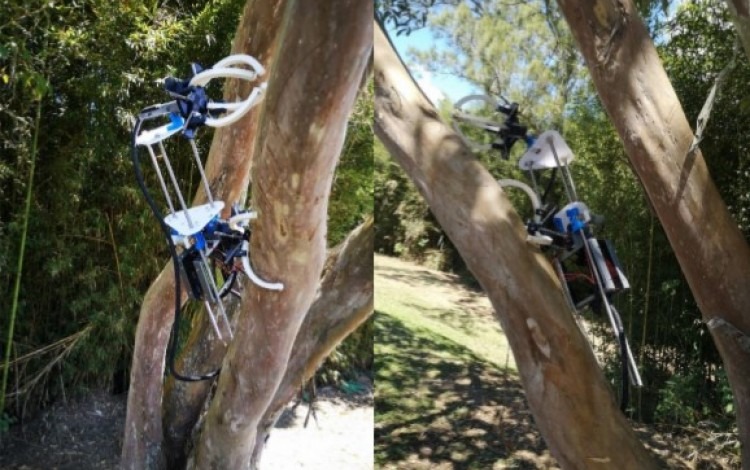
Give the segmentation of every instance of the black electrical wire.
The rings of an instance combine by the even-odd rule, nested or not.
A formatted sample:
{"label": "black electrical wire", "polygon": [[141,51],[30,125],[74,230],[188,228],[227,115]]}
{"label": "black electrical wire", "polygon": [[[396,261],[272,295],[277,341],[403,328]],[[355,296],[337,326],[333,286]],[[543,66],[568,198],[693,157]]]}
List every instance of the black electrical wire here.
{"label": "black electrical wire", "polygon": [[553,170],[548,183],[543,194],[541,198],[541,204],[545,204],[545,203],[553,185],[556,179],[557,171],[558,173],[558,169],[556,166]]}
{"label": "black electrical wire", "polygon": [[141,168],[136,141],[143,121],[138,117],[134,126],[131,138],[131,158],[133,162],[137,183],[147,202],[158,222],[167,241],[174,268],[175,286],[175,304],[174,319],[169,343],[167,347],[166,360],[169,373],[179,381],[194,382],[214,379],[220,372],[220,368],[210,373],[202,375],[182,375],[177,371],[174,363],[176,350],[178,344],[181,307],[181,276],[177,251],[171,236],[170,229],[163,220],[161,212],[146,186]]}

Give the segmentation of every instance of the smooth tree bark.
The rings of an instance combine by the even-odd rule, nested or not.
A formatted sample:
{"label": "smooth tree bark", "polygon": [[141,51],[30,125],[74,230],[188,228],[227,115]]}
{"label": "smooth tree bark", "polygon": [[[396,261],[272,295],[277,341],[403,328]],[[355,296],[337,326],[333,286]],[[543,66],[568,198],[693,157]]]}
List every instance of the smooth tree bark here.
{"label": "smooth tree bark", "polygon": [[[165,463],[171,468],[181,468],[184,463],[189,436],[206,399],[211,382],[184,383],[168,378],[163,390],[164,353],[173,319],[174,299],[174,282],[171,265],[167,266],[150,289],[143,303],[134,356],[127,421],[122,463],[124,468],[163,468]],[[254,111],[232,126],[216,130],[206,165],[206,169],[214,195],[227,202],[234,201],[243,202],[248,185],[259,113]],[[288,1],[259,2],[250,0],[246,6],[236,34],[232,52],[250,53],[270,70],[282,29],[282,19]],[[205,318],[199,315],[176,366],[183,372],[204,372],[218,367],[225,352],[223,345],[207,339]],[[245,82],[228,80],[225,88],[224,99],[229,100],[246,96],[249,90]],[[363,309],[352,307],[343,322],[353,328],[362,317]],[[350,280],[345,276],[338,276],[355,291],[356,279]],[[195,203],[199,203],[206,198],[201,189],[196,196]],[[345,331],[333,321],[330,326],[338,332]],[[350,330],[341,334],[337,341],[342,339]],[[308,338],[301,335],[298,341]]]}
{"label": "smooth tree bark", "polygon": [[[170,335],[171,323],[174,317],[175,299],[175,282],[173,265],[170,261],[151,285],[142,302],[140,315],[136,330],[127,406],[121,461],[122,469],[156,469],[166,467],[162,446],[162,420],[161,416],[162,382],[165,364],[165,351]],[[187,298],[184,294],[182,302]]]}
{"label": "smooth tree bark", "polygon": [[317,1],[297,1],[290,4],[285,14],[279,54],[270,73],[266,101],[262,111],[253,170],[253,206],[259,213],[251,241],[255,267],[261,277],[285,284],[282,292],[264,290],[251,285],[243,293],[243,308],[233,340],[225,357],[215,396],[207,412],[194,456],[188,463],[188,468],[250,468],[259,423],[271,403],[284,376],[294,342],[305,315],[313,301],[325,258],[326,217],[333,172],[342,148],[348,118],[372,48],[372,3],[359,0]]}
{"label": "smooth tree bark", "polygon": [[349,234],[339,246],[329,252],[324,271],[315,299],[304,320],[295,340],[285,373],[272,401],[259,423],[252,462],[254,468],[260,460],[266,440],[284,408],[313,376],[324,360],[342,340],[368,319],[374,311],[373,273],[374,269],[374,220],[371,215],[366,221]]}
{"label": "smooth tree bark", "polygon": [[[693,133],[651,40],[631,0],[582,2],[560,0],[559,4],[586,61],[601,100],[622,141],[631,163],[663,227],[722,359],[733,392],[743,456],[743,469],[750,469],[750,290],[750,247],[717,190],[699,150],[688,152],[694,137]],[[744,18],[748,16],[746,0],[729,1]]]}
{"label": "smooth tree bark", "polygon": [[638,440],[621,412],[588,343],[572,316],[553,269],[539,250],[526,243],[523,223],[496,181],[476,159],[449,126],[442,122],[434,108],[417,87],[380,27],[375,28],[375,133],[415,184],[439,222],[489,297],[513,351],[529,405],[538,426],[553,455],[563,468],[579,469],[594,468],[655,468],[656,464]]}
{"label": "smooth tree bark", "polygon": [[[149,289],[142,304],[136,332],[121,461],[122,467],[127,469],[162,468],[166,465],[163,449],[162,400],[165,354],[174,317],[175,294],[174,269],[170,261]],[[253,110],[231,127],[216,129],[210,152],[205,165],[212,192],[217,199],[227,202],[227,208],[234,202],[243,203],[248,186],[254,139],[257,126],[257,110]],[[233,52],[243,52],[254,56],[267,67],[275,50],[275,43],[286,0],[248,0],[233,44]],[[231,101],[247,96],[249,84],[229,79],[225,87],[224,99]],[[206,199],[201,185],[193,204],[199,204]],[[183,293],[182,302],[186,301],[187,295]]]}

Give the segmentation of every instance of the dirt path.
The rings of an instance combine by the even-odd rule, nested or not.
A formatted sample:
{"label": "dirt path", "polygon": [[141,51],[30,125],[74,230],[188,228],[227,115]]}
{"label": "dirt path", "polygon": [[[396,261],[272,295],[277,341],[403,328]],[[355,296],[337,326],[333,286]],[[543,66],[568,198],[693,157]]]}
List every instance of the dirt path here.
{"label": "dirt path", "polygon": [[[23,426],[15,426],[7,433],[0,436],[0,470],[69,470],[118,469],[124,423],[126,399],[124,395],[115,396],[104,393],[90,393],[83,397],[63,403],[57,403]],[[364,470],[373,468],[373,393],[371,380],[362,377],[358,381],[360,391],[352,395],[347,395],[330,387],[319,389],[315,403],[317,423],[311,418],[307,428],[303,427],[308,405],[303,404],[291,411],[291,404],[272,433],[262,459],[261,470],[288,469],[341,469]]]}
{"label": "dirt path", "polygon": [[260,470],[294,469],[303,468],[307,470],[368,470],[373,468],[374,428],[374,415],[372,389],[356,398],[343,397],[330,389],[318,390],[318,398],[314,405],[317,418],[310,417],[306,429],[303,424],[308,414],[308,405],[301,405],[294,409],[289,406],[273,431],[262,456]]}

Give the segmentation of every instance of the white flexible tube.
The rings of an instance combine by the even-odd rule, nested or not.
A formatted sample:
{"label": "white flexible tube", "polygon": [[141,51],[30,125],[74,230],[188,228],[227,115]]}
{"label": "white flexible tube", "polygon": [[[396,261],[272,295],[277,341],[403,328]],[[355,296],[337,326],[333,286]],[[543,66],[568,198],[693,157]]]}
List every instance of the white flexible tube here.
{"label": "white flexible tube", "polygon": [[228,224],[231,229],[240,232],[242,232],[247,224],[242,222],[248,222],[257,218],[257,211],[250,210],[236,215],[232,217],[228,220]]}
{"label": "white flexible tube", "polygon": [[526,184],[520,181],[512,179],[499,179],[498,182],[501,187],[514,187],[523,190],[529,197],[531,201],[534,211],[534,218],[535,222],[539,222],[539,215],[537,212],[541,207],[540,198],[532,188]]}
{"label": "white flexible tube", "polygon": [[[261,279],[255,274],[250,265],[249,261],[249,257],[247,255],[242,257],[242,262],[245,273],[250,279],[254,283],[260,287],[270,290],[280,291],[284,289],[284,285],[281,283],[270,283]],[[249,253],[249,242],[244,240],[242,248],[245,253]]]}
{"label": "white flexible tube", "polygon": [[460,120],[473,125],[476,127],[486,130],[494,132],[498,132],[502,129],[503,125],[502,123],[498,123],[492,120],[487,119],[456,111],[452,114],[452,118]]}
{"label": "white flexible tube", "polygon": [[[503,124],[489,119],[464,113],[464,106],[468,103],[476,101],[488,106],[490,110],[494,111],[497,106],[497,101],[488,95],[468,95],[458,100],[454,105],[454,110],[452,118],[452,126],[467,146],[480,151],[490,150],[491,143],[484,144],[473,140],[463,133],[459,125],[460,121],[478,128],[487,130],[498,133]],[[467,106],[470,110],[473,106]]]}
{"label": "white flexible tube", "polygon": [[[235,78],[248,81],[254,81],[265,73],[264,67],[253,57],[245,54],[234,54],[219,61],[210,69],[205,70],[195,75],[189,82],[189,86],[205,86],[214,78]],[[235,103],[216,103],[212,102],[208,104],[208,109],[226,109],[229,113],[219,118],[207,118],[205,124],[211,127],[221,127],[229,125],[237,121],[253,107],[262,100],[266,87],[266,82],[255,87],[246,99]],[[250,67],[250,71],[236,66],[243,65]]]}
{"label": "white flexible tube", "polygon": [[222,108],[232,110],[228,114],[219,118],[207,118],[205,124],[211,127],[221,127],[229,125],[237,121],[253,107],[262,100],[263,94],[266,88],[266,83],[263,83],[254,89],[246,100],[234,103],[209,103],[208,108]]}
{"label": "white flexible tube", "polygon": [[218,68],[214,67],[203,71],[197,74],[190,80],[189,85],[192,86],[206,86],[213,78],[236,78],[249,81],[254,81],[257,77],[256,73],[244,69],[236,68],[230,68],[226,67],[222,68]]}
{"label": "white flexible tube", "polygon": [[259,76],[265,75],[265,70],[261,63],[253,57],[246,54],[235,54],[226,57],[215,64],[213,68],[220,68],[227,67],[238,64],[243,64],[248,66]]}

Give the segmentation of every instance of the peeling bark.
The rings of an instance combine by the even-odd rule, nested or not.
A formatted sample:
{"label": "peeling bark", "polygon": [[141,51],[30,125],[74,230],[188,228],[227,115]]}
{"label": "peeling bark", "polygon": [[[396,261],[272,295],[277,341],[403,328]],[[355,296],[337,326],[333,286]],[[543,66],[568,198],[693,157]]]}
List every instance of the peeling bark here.
{"label": "peeling bark", "polygon": [[249,468],[258,424],[281,383],[297,332],[314,298],[324,261],[327,207],[333,172],[343,144],[347,121],[372,47],[372,5],[355,0],[293,2],[285,15],[280,53],[271,71],[267,95],[261,118],[253,172],[253,205],[259,212],[252,238],[253,262],[260,276],[284,283],[285,289],[279,293],[248,286],[243,295],[243,304],[249,305],[239,319],[235,336],[226,355],[216,394],[207,414],[194,458],[188,463],[195,468]]}
{"label": "peeling bark", "polygon": [[253,457],[253,467],[257,466],[265,442],[284,407],[313,375],[334,348],[372,315],[374,308],[373,275],[374,219],[371,217],[351,233],[343,243],[329,253],[324,276],[320,284],[315,300],[309,310],[296,338],[284,377],[271,403],[260,422]]}
{"label": "peeling bark", "polygon": [[476,159],[449,126],[441,122],[434,108],[423,96],[394,51],[381,29],[377,26],[375,36],[375,130],[378,137],[415,184],[436,217],[489,297],[513,351],[531,411],[551,452],[563,468],[612,468],[656,468],[654,463],[617,407],[613,394],[598,365],[589,345],[573,319],[553,269],[540,252],[525,242],[525,227],[495,180]]}
{"label": "peeling bark", "polygon": [[[718,318],[730,324],[745,337],[750,333],[750,290],[747,286],[750,279],[750,248],[719,194],[699,150],[688,152],[693,139],[693,133],[654,47],[631,1],[619,1],[616,24],[625,25],[614,32],[607,26],[598,29],[598,15],[606,1],[600,0],[596,2],[559,2],[588,66],[602,102],[620,136],[627,154],[664,229],[706,323]],[[733,392],[737,413],[740,439],[743,449],[743,469],[750,469],[750,376],[748,372],[750,353],[737,347],[732,336],[721,334],[721,329],[709,328],[722,358]],[[606,38],[611,38],[611,54],[606,59],[598,55],[595,45]]]}

